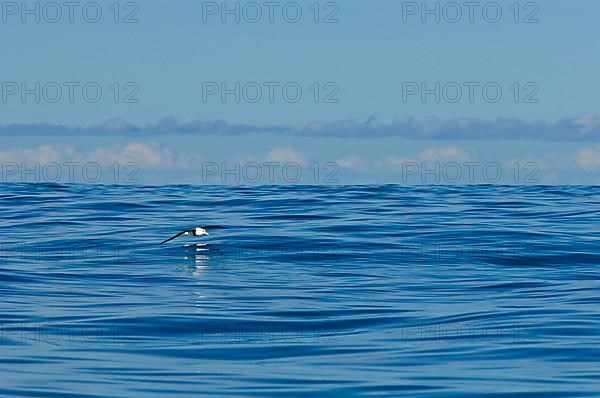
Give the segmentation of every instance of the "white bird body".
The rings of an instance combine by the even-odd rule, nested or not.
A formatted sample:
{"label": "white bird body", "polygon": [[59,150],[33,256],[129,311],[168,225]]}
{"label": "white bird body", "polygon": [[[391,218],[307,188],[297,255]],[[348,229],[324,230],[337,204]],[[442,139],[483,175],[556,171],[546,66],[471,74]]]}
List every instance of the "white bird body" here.
{"label": "white bird body", "polygon": [[211,229],[225,229],[225,227],[219,226],[205,226],[201,227],[197,227],[192,229],[185,230],[179,233],[168,239],[167,239],[160,243],[161,245],[179,237],[180,236],[184,235],[201,236],[209,236],[209,232],[206,230]]}
{"label": "white bird body", "polygon": [[208,236],[209,234],[204,228],[198,227],[196,228],[195,229],[195,236],[200,236],[204,235]]}

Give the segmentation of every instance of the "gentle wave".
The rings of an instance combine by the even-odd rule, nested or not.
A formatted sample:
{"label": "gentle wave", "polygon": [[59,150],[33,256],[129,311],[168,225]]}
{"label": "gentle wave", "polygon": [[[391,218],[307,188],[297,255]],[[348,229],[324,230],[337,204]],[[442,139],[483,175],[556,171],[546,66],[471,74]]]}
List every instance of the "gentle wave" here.
{"label": "gentle wave", "polygon": [[[600,349],[599,264],[600,187],[570,186],[457,186],[405,187],[392,185],[231,187],[179,185],[162,187],[41,184],[1,184],[0,189],[0,295],[0,396],[121,397],[176,396],[359,396],[494,397],[516,395],[532,397],[599,396],[597,360]],[[180,239],[161,246],[157,244],[181,230],[199,225],[225,225],[227,229],[214,231],[208,240]]]}

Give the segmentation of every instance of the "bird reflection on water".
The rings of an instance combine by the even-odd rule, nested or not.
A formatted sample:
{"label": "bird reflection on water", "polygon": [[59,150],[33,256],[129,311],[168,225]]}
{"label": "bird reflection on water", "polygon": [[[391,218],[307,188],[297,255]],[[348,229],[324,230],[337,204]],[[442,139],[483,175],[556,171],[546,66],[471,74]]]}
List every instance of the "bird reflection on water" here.
{"label": "bird reflection on water", "polygon": [[211,257],[209,252],[219,250],[217,245],[210,245],[207,243],[197,243],[195,244],[186,244],[182,246],[184,250],[184,256],[183,258],[184,262],[181,266],[181,268],[188,271],[192,271],[193,276],[199,277],[208,266],[209,261]]}

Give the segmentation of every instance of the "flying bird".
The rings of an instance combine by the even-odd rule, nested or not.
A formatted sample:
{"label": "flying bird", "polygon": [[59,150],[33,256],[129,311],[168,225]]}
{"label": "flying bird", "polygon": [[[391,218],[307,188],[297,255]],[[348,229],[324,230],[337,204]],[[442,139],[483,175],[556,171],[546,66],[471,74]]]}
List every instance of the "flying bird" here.
{"label": "flying bird", "polygon": [[201,226],[203,227],[198,227],[180,232],[172,237],[167,239],[160,243],[160,245],[161,245],[177,238],[183,235],[200,236],[209,235],[209,232],[206,230],[215,229],[225,229],[225,227],[221,226]]}

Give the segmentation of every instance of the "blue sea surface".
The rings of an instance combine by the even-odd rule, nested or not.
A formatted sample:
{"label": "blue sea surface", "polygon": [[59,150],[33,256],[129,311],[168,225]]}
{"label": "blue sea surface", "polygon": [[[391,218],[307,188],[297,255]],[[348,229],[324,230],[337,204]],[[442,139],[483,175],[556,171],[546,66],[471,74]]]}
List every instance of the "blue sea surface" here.
{"label": "blue sea surface", "polygon": [[[445,186],[405,187],[394,185],[346,186],[108,186],[41,184],[1,184],[0,189],[0,397],[184,397],[207,396],[254,397],[359,397],[363,396],[452,397],[599,397],[600,391],[600,187],[568,186]],[[211,231],[209,238],[183,237],[161,246],[157,243],[184,229],[202,225],[224,225],[227,229]]]}

